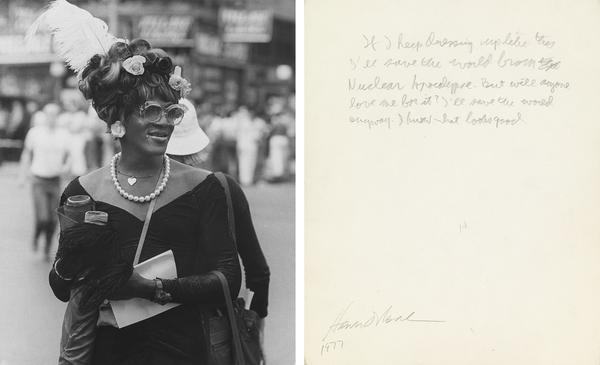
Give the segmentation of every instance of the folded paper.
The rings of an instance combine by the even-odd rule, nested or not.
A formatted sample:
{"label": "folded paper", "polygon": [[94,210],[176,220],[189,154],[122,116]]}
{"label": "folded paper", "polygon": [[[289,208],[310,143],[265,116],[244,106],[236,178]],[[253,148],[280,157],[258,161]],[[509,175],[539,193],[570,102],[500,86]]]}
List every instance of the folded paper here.
{"label": "folded paper", "polygon": [[[118,327],[122,328],[157,315],[180,305],[179,303],[170,303],[163,305],[158,304],[146,299],[140,298],[134,298],[127,300],[115,300],[110,302]],[[159,277],[163,279],[173,279],[177,277],[176,266],[172,250],[169,250],[163,253],[136,265],[133,270],[143,277],[149,279],[153,279]]]}

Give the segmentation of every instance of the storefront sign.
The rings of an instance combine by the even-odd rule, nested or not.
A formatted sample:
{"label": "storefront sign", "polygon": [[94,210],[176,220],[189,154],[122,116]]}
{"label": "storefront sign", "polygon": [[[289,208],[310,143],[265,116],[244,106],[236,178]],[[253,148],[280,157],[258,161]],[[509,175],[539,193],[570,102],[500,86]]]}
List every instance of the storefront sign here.
{"label": "storefront sign", "polygon": [[[7,66],[2,66],[5,68],[0,68],[0,96],[6,96],[23,97],[37,99],[46,97],[51,95],[54,84],[53,80],[49,75],[47,65],[21,65],[23,66],[7,68]],[[9,70],[11,72],[5,72]]]}
{"label": "storefront sign", "polygon": [[0,34],[24,34],[37,17],[40,7],[39,3],[23,4],[23,3],[7,1],[0,1]]}
{"label": "storefront sign", "polygon": [[249,57],[249,48],[248,44],[240,43],[225,43],[223,47],[223,57],[226,58],[243,62],[247,62]]}
{"label": "storefront sign", "polygon": [[221,8],[219,12],[219,23],[222,34],[222,38],[224,42],[234,42],[263,43],[270,42],[272,35],[273,13],[269,10],[250,10]]}
{"label": "storefront sign", "polygon": [[216,35],[204,33],[198,33],[196,36],[196,49],[200,54],[218,57],[222,57],[225,59],[243,62],[247,62],[248,58],[249,50],[248,44],[242,43],[225,43]]}
{"label": "storefront sign", "polygon": [[198,33],[196,36],[196,48],[199,53],[207,55],[216,56],[220,56],[222,51],[222,43],[219,37],[217,36],[205,33]]}
{"label": "storefront sign", "polygon": [[138,24],[138,36],[151,42],[164,42],[176,45],[190,40],[189,33],[194,19],[192,16],[180,15],[147,15],[140,17]]}
{"label": "storefront sign", "polygon": [[0,64],[23,63],[33,63],[48,62],[52,60],[51,49],[52,51],[50,34],[40,32],[33,36],[27,45],[24,40],[26,31],[35,20],[38,14],[38,8],[37,4],[33,5],[22,4],[17,2],[4,2],[0,7]]}

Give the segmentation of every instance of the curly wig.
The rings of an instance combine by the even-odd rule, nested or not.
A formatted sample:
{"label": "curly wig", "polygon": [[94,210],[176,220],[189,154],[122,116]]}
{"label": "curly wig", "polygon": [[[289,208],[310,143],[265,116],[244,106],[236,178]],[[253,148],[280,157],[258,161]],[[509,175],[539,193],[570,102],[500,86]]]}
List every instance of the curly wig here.
{"label": "curly wig", "polygon": [[[79,88],[87,100],[92,99],[92,104],[98,115],[109,126],[118,120],[122,120],[146,101],[152,99],[160,99],[168,102],[177,103],[182,96],[180,91],[173,89],[169,84],[169,78],[174,68],[172,61],[164,50],[152,47],[146,40],[136,39],[129,43],[119,42],[114,43],[106,55],[95,54],[88,62],[87,66],[81,71],[79,84]],[[135,55],[139,55],[145,58],[143,75],[134,75],[126,71],[122,65],[123,61]]]}

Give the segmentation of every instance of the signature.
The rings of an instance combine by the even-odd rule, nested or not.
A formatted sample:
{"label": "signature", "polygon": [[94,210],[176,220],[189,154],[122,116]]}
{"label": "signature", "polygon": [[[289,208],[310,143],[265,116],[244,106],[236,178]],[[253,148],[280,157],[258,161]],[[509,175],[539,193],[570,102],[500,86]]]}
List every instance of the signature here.
{"label": "signature", "polygon": [[391,305],[386,308],[383,312],[377,312],[373,311],[370,316],[360,320],[345,318],[353,303],[350,303],[335,319],[328,329],[322,340],[325,343],[330,337],[343,331],[349,331],[362,328],[377,327],[395,324],[403,322],[439,323],[444,323],[444,320],[424,319],[416,318],[415,311],[411,312],[407,315],[398,315],[393,313],[393,306]]}

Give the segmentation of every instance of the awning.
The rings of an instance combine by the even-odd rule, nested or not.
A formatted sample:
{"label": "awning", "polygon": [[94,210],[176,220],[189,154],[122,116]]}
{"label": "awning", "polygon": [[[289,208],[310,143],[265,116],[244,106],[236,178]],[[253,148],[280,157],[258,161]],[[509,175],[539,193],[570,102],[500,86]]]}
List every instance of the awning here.
{"label": "awning", "polygon": [[62,62],[62,59],[58,55],[49,53],[40,54],[25,53],[21,54],[10,54],[0,55],[0,65],[18,65],[39,64],[50,63],[58,61],[58,62]]}

